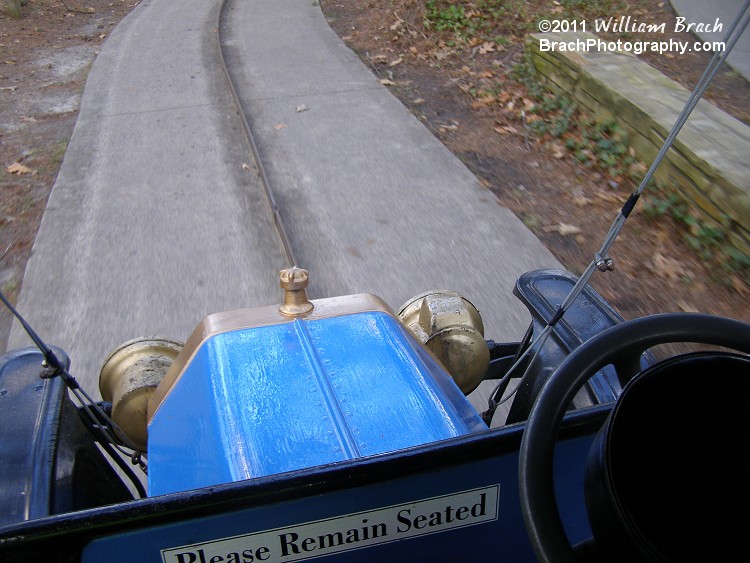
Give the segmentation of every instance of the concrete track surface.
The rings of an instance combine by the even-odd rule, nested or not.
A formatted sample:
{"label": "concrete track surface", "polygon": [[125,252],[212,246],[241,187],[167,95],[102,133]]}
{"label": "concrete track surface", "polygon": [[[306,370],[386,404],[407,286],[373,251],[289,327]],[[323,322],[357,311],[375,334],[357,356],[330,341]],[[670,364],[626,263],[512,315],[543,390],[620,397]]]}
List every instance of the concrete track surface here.
{"label": "concrete track surface", "polygon": [[[329,28],[318,6],[308,0],[222,0],[145,0],[114,30],[94,65],[84,91],[79,117],[26,271],[18,307],[47,342],[65,349],[72,358],[72,372],[89,392],[96,395],[99,368],[109,352],[123,341],[143,335],[163,335],[184,340],[205,314],[280,302],[277,272],[288,265],[265,193],[221,65],[222,45],[234,85],[280,209],[298,265],[311,271],[310,298],[365,292],[377,294],[396,309],[409,298],[430,289],[452,289],[465,295],[481,310],[489,339],[519,340],[530,318],[511,292],[518,275],[532,269],[561,267],[543,245],[385,88]],[[11,330],[8,348],[30,343],[17,324]]]}

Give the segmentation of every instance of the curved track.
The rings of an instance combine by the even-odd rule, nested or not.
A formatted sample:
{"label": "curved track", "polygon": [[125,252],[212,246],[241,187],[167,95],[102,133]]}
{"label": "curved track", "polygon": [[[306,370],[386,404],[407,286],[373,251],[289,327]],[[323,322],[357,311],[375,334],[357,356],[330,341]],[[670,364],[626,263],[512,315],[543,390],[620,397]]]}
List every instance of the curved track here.
{"label": "curved track", "polygon": [[[481,310],[488,338],[516,340],[526,328],[529,315],[511,293],[517,276],[531,269],[560,267],[556,260],[510,211],[497,205],[497,200],[372,74],[330,29],[319,7],[308,1],[239,0],[150,0],[142,3],[112,31],[89,75],[75,129],[57,179],[25,275],[18,308],[48,343],[65,349],[71,357],[73,374],[93,393],[101,364],[109,352],[124,341],[143,335],[163,335],[184,340],[206,314],[279,302],[278,270],[293,262],[311,271],[310,298],[368,292],[381,296],[394,310],[411,297],[430,289],[452,289],[465,295]],[[29,344],[17,324],[9,337],[9,347]]]}
{"label": "curved track", "polygon": [[226,44],[223,37],[227,29],[227,4],[233,0],[222,0],[218,25],[219,47],[219,60],[230,91],[235,104],[238,115],[260,179],[272,210],[275,225],[279,233],[289,267],[297,264],[272,187],[244,110],[228,65],[225,52]]}

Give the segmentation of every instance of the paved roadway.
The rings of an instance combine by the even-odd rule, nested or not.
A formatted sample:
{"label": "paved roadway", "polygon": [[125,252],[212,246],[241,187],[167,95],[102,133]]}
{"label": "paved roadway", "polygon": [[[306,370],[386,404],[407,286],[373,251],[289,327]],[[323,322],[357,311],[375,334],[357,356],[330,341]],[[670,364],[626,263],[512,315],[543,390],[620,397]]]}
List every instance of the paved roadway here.
{"label": "paved roadway", "polygon": [[[531,269],[561,266],[511,212],[499,206],[494,196],[386,90],[329,28],[318,6],[308,0],[228,0],[225,24],[218,34],[221,0],[144,0],[110,35],[93,67],[83,95],[78,121],[50,199],[24,280],[19,306],[44,339],[69,351],[74,375],[95,395],[101,362],[112,348],[134,336],[162,334],[184,340],[203,316],[212,312],[279,302],[277,271],[287,265],[263,191],[219,65],[219,36],[224,37],[227,56],[236,71],[238,90],[262,153],[299,265],[311,271],[311,298],[367,291],[381,296],[394,308],[424,290],[446,288],[462,292],[482,310],[488,338],[519,340],[529,321],[525,310],[511,293],[517,275]],[[16,324],[10,333],[9,347],[29,343]]]}
{"label": "paved roadway", "polygon": [[[698,23],[702,31],[696,34],[700,38],[705,41],[723,41],[731,26],[748,0],[714,0],[710,3],[703,0],[671,0],[672,5],[678,15],[685,18],[685,24],[693,23],[697,25],[692,29],[698,29]],[[743,75],[746,79],[750,80],[750,31],[745,29],[734,48],[727,58],[727,63],[736,71]]]}

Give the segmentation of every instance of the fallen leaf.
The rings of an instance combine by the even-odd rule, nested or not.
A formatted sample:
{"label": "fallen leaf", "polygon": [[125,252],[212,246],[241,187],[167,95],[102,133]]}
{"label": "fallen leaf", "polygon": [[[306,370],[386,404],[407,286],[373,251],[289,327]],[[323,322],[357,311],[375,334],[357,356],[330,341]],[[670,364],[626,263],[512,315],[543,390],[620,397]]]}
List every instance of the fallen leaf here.
{"label": "fallen leaf", "polygon": [[387,86],[395,86],[396,84],[396,83],[388,79],[381,79],[380,82],[380,84]]}
{"label": "fallen leaf", "polygon": [[397,66],[403,62],[403,58],[404,57],[400,56],[398,58],[390,62],[389,65],[391,67]]}
{"label": "fallen leaf", "polygon": [[278,131],[287,127],[287,125],[283,123],[279,123],[279,124],[274,125],[274,129]]}
{"label": "fallen leaf", "polygon": [[599,198],[605,201],[612,203],[623,203],[622,197],[614,194],[600,192],[595,195]]}
{"label": "fallen leaf", "polygon": [[[539,121],[543,121],[543,119],[541,116],[534,114],[530,114],[532,115],[525,115],[524,119],[527,125]],[[523,111],[522,114],[524,113]]]}
{"label": "fallen leaf", "polygon": [[486,54],[492,52],[494,52],[496,49],[494,42],[484,42],[479,48],[479,53],[482,54]]}
{"label": "fallen leaf", "polygon": [[654,274],[660,277],[668,279],[674,282],[677,282],[686,277],[691,277],[690,272],[684,267],[682,263],[675,259],[667,257],[656,250],[647,266]]}
{"label": "fallen leaf", "polygon": [[557,159],[563,159],[567,154],[567,148],[561,143],[556,141],[549,144],[550,148],[552,152],[552,156]]}
{"label": "fallen leaf", "polygon": [[701,312],[696,308],[688,303],[684,301],[679,301],[678,300],[677,305],[683,312],[696,313]]}
{"label": "fallen leaf", "polygon": [[556,232],[563,236],[577,235],[582,233],[582,230],[576,226],[564,223],[559,223],[559,224],[542,228],[546,232]]}
{"label": "fallen leaf", "polygon": [[750,292],[746,283],[746,282],[739,277],[735,275],[730,277],[731,283],[735,290],[743,295],[747,296]]}
{"label": "fallen leaf", "polygon": [[18,162],[14,162],[14,163],[10,165],[5,169],[7,173],[19,175],[29,174],[33,174],[34,172],[33,170]]}
{"label": "fallen leaf", "polygon": [[433,54],[436,59],[440,61],[444,60],[450,56],[455,53],[455,51],[450,49],[445,49],[443,50],[434,52]]}
{"label": "fallen leaf", "polygon": [[592,203],[591,199],[581,195],[577,196],[573,196],[572,200],[575,205],[583,207],[588,205]]}
{"label": "fallen leaf", "polygon": [[491,105],[496,102],[496,98],[491,95],[483,95],[477,99],[473,101],[471,105],[472,109],[477,110]]}
{"label": "fallen leaf", "polygon": [[517,129],[509,125],[498,125],[494,127],[494,130],[498,133],[502,135],[505,134],[515,134],[518,132]]}
{"label": "fallen leaf", "polygon": [[640,162],[633,162],[629,167],[630,173],[634,176],[642,175],[646,173],[648,169],[644,163]]}
{"label": "fallen leaf", "polygon": [[458,122],[454,121],[450,122],[452,123],[440,123],[436,125],[438,125],[440,130],[443,131],[454,130],[458,129]]}

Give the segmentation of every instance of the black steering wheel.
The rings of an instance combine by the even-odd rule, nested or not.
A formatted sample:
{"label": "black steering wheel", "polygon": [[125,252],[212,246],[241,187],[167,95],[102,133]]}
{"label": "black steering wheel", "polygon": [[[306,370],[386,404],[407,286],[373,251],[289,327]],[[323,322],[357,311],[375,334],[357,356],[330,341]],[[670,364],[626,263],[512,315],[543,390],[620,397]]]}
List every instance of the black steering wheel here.
{"label": "black steering wheel", "polygon": [[677,313],[656,315],[625,322],[604,331],[574,350],[558,368],[541,391],[530,413],[521,442],[519,464],[519,481],[521,509],[531,544],[540,562],[575,563],[576,556],[563,528],[555,498],[553,478],[553,454],[557,430],[570,402],[581,387],[591,376],[605,366],[610,364],[632,371],[644,351],[658,344],[686,342],[720,346],[750,354],[750,325],[739,321],[705,314]]}

